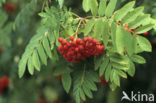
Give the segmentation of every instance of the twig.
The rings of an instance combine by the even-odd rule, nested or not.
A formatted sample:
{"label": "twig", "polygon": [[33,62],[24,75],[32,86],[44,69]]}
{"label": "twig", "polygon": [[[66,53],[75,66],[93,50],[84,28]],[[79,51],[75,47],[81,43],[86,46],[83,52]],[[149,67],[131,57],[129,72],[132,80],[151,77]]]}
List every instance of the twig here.
{"label": "twig", "polygon": [[77,29],[75,33],[76,35],[76,39],[78,37],[78,33],[81,23],[81,22],[85,19],[80,17],[80,21],[77,27]]}

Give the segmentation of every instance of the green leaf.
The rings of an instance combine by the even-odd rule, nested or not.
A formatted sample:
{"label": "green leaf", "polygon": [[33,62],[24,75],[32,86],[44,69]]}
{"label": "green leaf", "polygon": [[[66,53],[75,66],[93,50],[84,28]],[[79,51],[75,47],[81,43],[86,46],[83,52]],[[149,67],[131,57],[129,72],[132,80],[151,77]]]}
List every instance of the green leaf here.
{"label": "green leaf", "polygon": [[136,54],[144,52],[144,49],[143,51],[139,45],[137,45],[135,49],[135,54]]}
{"label": "green leaf", "polygon": [[92,91],[96,91],[97,89],[96,83],[94,82],[99,82],[99,79],[97,74],[96,73],[96,72],[89,70],[88,71],[85,67],[84,70],[78,70],[74,72],[74,76],[73,80],[74,78],[73,93],[76,100],[76,103],[80,103],[80,101],[81,99],[86,100],[86,97],[84,96],[88,96],[89,98],[93,98],[93,96]]}
{"label": "green leaf", "polygon": [[114,49],[116,49],[116,37],[117,25],[113,22],[111,26],[111,36]]}
{"label": "green leaf", "polygon": [[[135,1],[133,1],[128,3],[118,11],[117,12],[114,16],[116,21],[120,21],[128,12],[132,10],[134,5],[135,5]],[[114,0],[112,0],[112,1],[113,1]]]}
{"label": "green leaf", "polygon": [[118,86],[120,86],[120,79],[118,75],[118,73],[119,72],[115,71],[113,73],[113,79],[114,83]]}
{"label": "green leaf", "polygon": [[93,95],[90,89],[85,85],[81,86],[83,87],[83,90],[86,95],[90,98],[93,98]]}
{"label": "green leaf", "polygon": [[97,87],[94,82],[94,81],[88,79],[88,81],[87,79],[84,83],[84,85],[88,85],[86,86],[93,91],[97,91]]}
{"label": "green leaf", "polygon": [[131,56],[133,54],[134,54],[136,46],[137,46],[137,41],[135,37],[135,35],[131,35],[131,33],[127,31],[125,33],[126,37],[125,35],[125,41],[124,39],[125,43],[124,41],[125,45],[125,49],[126,49],[128,54]]}
{"label": "green leaf", "polygon": [[72,71],[68,66],[61,63],[62,64],[57,65],[54,70],[53,73],[54,76],[58,76],[64,74],[71,73]]}
{"label": "green leaf", "polygon": [[31,75],[35,74],[34,73],[34,68],[32,60],[32,57],[29,57],[28,62],[28,70]]}
{"label": "green leaf", "polygon": [[80,93],[79,93],[81,98],[82,98],[83,101],[87,100],[86,99],[86,97],[83,90],[82,89],[81,87],[80,89]]}
{"label": "green leaf", "polygon": [[90,5],[89,4],[90,0],[83,0],[82,5],[85,12],[88,12],[90,9]]}
{"label": "green leaf", "polygon": [[107,7],[106,8],[105,15],[108,17],[112,16],[112,14],[114,11],[116,6],[117,0],[110,0],[110,2],[109,2]]}
{"label": "green leaf", "polygon": [[149,40],[144,37],[140,36],[137,36],[137,41],[139,45],[139,47],[143,50],[147,52],[151,52],[152,51],[152,47],[150,42],[149,41]]}
{"label": "green leaf", "polygon": [[88,21],[84,30],[84,35],[87,36],[89,32],[91,32],[92,29],[95,23],[95,21],[96,20],[92,19]]}
{"label": "green leaf", "polygon": [[39,44],[38,51],[38,53],[42,62],[46,65],[47,65],[47,57],[43,48],[42,44]]}
{"label": "green leaf", "polygon": [[8,19],[8,16],[4,11],[0,10],[1,15],[0,18],[0,28],[2,28],[4,24]]}
{"label": "green leaf", "polygon": [[154,25],[155,24],[150,24],[143,26],[137,29],[134,33],[136,34],[140,34],[148,31],[152,29]]}
{"label": "green leaf", "polygon": [[128,27],[130,28],[128,29],[132,29],[136,28],[142,24],[147,20],[149,20],[147,19],[151,16],[149,14],[145,14],[145,15],[140,16],[136,18],[133,22],[130,23]]}
{"label": "green leaf", "polygon": [[130,62],[130,70],[129,68],[128,73],[132,78],[134,76],[135,72],[135,66],[133,62]]}
{"label": "green leaf", "polygon": [[133,61],[137,63],[142,64],[146,63],[146,60],[142,57],[138,55],[134,55],[131,57],[132,61]]}
{"label": "green leaf", "polygon": [[136,41],[135,36],[130,34],[130,32],[124,30],[124,28],[120,26],[117,27],[116,36],[116,46],[118,53],[120,53],[122,56],[124,54],[124,50],[126,50],[129,55],[132,55],[135,51],[134,50],[136,45]]}
{"label": "green leaf", "polygon": [[59,60],[59,54],[57,49],[54,49],[52,52],[52,57],[51,61],[56,62],[60,61]]}
{"label": "green leaf", "polygon": [[14,26],[15,30],[17,28],[19,30],[25,27],[25,25],[31,25],[28,23],[32,21],[30,21],[32,16],[37,13],[36,12],[38,5],[37,7],[39,0],[32,0],[27,2],[30,2],[28,3],[22,8],[18,14],[15,19],[15,26],[14,24],[15,28]]}
{"label": "green leaf", "polygon": [[92,71],[88,71],[87,74],[87,78],[91,78],[90,79],[95,82],[100,82],[100,78],[99,80],[98,75],[97,73]]}
{"label": "green leaf", "polygon": [[99,40],[100,40],[103,33],[103,23],[102,19],[97,19],[96,23],[94,27],[94,33],[93,37],[98,39]]}
{"label": "green leaf", "polygon": [[118,86],[114,83],[112,83],[111,82],[110,87],[113,92],[117,87]]}
{"label": "green leaf", "polygon": [[128,24],[133,21],[140,15],[143,13],[144,7],[139,7],[137,8],[136,8],[125,16],[121,22],[123,23],[121,24]]}
{"label": "green leaf", "polygon": [[123,56],[116,53],[112,53],[111,55],[110,53],[110,61],[116,63],[120,64],[121,65],[125,65],[129,64],[129,58],[126,56],[125,55]]}
{"label": "green leaf", "polygon": [[6,0],[0,0],[0,6],[1,8],[2,4],[6,2]]}
{"label": "green leaf", "polygon": [[52,57],[52,55],[49,43],[47,38],[45,37],[43,40],[43,46],[47,54],[51,59]]}
{"label": "green leaf", "polygon": [[111,73],[110,74],[110,82],[113,82],[113,75],[115,71],[115,69],[112,69]]}
{"label": "green leaf", "polygon": [[105,76],[105,80],[108,82],[110,78],[111,71],[112,69],[111,68],[111,64],[108,64],[108,65],[106,69]]}
{"label": "green leaf", "polygon": [[51,46],[52,46],[55,41],[55,39],[56,39],[54,34],[52,33],[50,34],[48,34],[48,38],[50,42]]}
{"label": "green leaf", "polygon": [[44,12],[42,12],[38,14],[40,17],[48,17],[48,14]]}
{"label": "green leaf", "polygon": [[103,61],[100,67],[99,71],[99,75],[102,76],[103,75],[106,68],[109,62],[109,59],[105,57],[104,56]]}
{"label": "green leaf", "polygon": [[113,68],[122,70],[127,71],[129,70],[129,64],[127,65],[123,65],[116,63],[112,63]]}
{"label": "green leaf", "polygon": [[103,60],[102,56],[95,56],[94,61],[94,67],[95,65],[94,69],[97,70],[98,70]]}
{"label": "green leaf", "polygon": [[58,0],[60,7],[61,9],[63,7],[64,1],[65,0]]}
{"label": "green leaf", "polygon": [[19,67],[18,72],[19,78],[20,78],[24,75],[25,69],[26,71],[27,58],[24,58],[19,62],[18,69]]}
{"label": "green leaf", "polygon": [[100,2],[98,12],[99,16],[104,16],[106,8],[107,0],[100,0]]}
{"label": "green leaf", "polygon": [[91,11],[91,12],[94,16],[97,15],[98,11],[98,4],[97,0],[90,0],[89,3]]}
{"label": "green leaf", "polygon": [[70,74],[68,73],[66,73],[62,75],[62,83],[64,88],[67,93],[69,93],[69,91],[71,87],[72,80]]}
{"label": "green leaf", "polygon": [[122,55],[123,55],[124,51],[124,48],[125,44],[124,43],[126,34],[125,33],[125,29],[124,31],[123,27],[119,26],[117,26],[116,36],[116,40],[115,43],[116,41],[115,45],[116,43],[117,52]]}
{"label": "green leaf", "polygon": [[104,19],[102,26],[103,27],[102,31],[103,29],[102,33],[102,37],[104,44],[105,48],[107,48],[107,46],[109,38],[109,26],[108,21]]}
{"label": "green leaf", "polygon": [[75,98],[76,102],[76,103],[80,103],[80,94],[78,93]]}
{"label": "green leaf", "polygon": [[115,71],[122,77],[125,78],[127,78],[127,74],[124,72],[118,69],[118,70]]}
{"label": "green leaf", "polygon": [[40,71],[40,62],[37,51],[35,50],[32,55],[32,60],[33,64],[36,69],[36,70]]}

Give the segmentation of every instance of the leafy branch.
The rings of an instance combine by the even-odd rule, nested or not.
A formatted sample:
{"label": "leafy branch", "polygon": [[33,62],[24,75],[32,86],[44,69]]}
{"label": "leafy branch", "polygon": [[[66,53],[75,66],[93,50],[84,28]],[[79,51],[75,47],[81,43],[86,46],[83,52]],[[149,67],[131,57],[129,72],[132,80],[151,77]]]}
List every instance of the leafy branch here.
{"label": "leafy branch", "polygon": [[[81,62],[76,64],[72,64],[66,61],[61,56],[57,59],[59,60],[58,65],[53,72],[55,76],[62,75],[62,83],[64,88],[67,93],[69,93],[73,83],[73,94],[77,103],[79,103],[86,100],[86,97],[93,98],[92,91],[96,91],[97,89],[96,83],[99,82],[98,76],[104,76],[106,81],[110,83],[110,87],[113,91],[118,86],[120,86],[120,78],[127,78],[127,75],[134,76],[135,72],[135,63],[143,64],[147,61],[141,56],[137,53],[146,52],[152,52],[152,47],[148,39],[140,35],[141,34],[150,30],[154,27],[154,24],[148,21],[152,19],[149,14],[143,14],[144,7],[140,7],[134,8],[135,2],[133,1],[127,4],[120,9],[115,11],[117,0],[111,0],[107,4],[107,0],[100,0],[98,5],[98,0],[83,0],[82,6],[86,13],[87,12],[91,11],[93,16],[82,17],[72,12],[67,10],[67,8],[63,7],[63,0],[59,0],[60,9],[53,7],[49,8],[45,8],[45,12],[39,14],[42,18],[41,22],[41,26],[35,36],[31,40],[28,45],[19,63],[19,76],[22,77],[25,71],[27,65],[30,74],[34,74],[34,68],[39,71],[42,63],[47,65],[47,57],[54,58],[52,54],[53,51],[57,52],[56,48],[60,45],[57,39],[60,37],[69,39],[69,35],[70,36],[76,35],[76,39],[80,33],[79,38],[89,36],[98,40],[101,44],[105,46],[104,54],[98,56],[94,56],[94,58],[87,58],[92,62]],[[99,74],[96,73],[98,69]]]}

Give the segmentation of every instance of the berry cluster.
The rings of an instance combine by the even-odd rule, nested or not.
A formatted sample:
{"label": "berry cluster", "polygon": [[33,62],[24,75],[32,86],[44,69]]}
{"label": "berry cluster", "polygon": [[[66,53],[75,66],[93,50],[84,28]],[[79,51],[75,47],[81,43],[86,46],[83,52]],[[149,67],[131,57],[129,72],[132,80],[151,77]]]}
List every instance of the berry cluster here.
{"label": "berry cluster", "polygon": [[100,44],[101,43],[97,40],[93,38],[89,37],[84,37],[82,41],[80,38],[75,39],[73,38],[75,37],[71,36],[70,35],[69,40],[68,42],[67,40],[60,37],[59,39],[58,37],[58,41],[62,44],[58,47],[58,49],[61,55],[62,54],[66,60],[71,62],[72,63],[80,62],[80,60],[84,60],[89,57],[93,55],[98,55],[103,53],[104,51],[104,46]]}
{"label": "berry cluster", "polygon": [[15,5],[12,3],[8,3],[10,2],[6,3],[5,2],[4,7],[5,11],[9,13],[13,13],[16,9]]}
{"label": "berry cluster", "polygon": [[[124,24],[126,25],[123,25],[123,27],[125,30],[126,32],[127,30],[132,34],[133,34],[137,28],[132,29],[128,29],[128,24]],[[148,32],[144,32],[143,34],[144,36],[148,35]],[[119,22],[118,25],[121,25]],[[138,26],[138,28],[139,28],[139,27]]]}
{"label": "berry cluster", "polygon": [[6,76],[2,77],[4,78],[0,78],[0,94],[2,94],[5,90],[5,89],[9,87],[10,82],[8,77]]}
{"label": "berry cluster", "polygon": [[104,78],[100,76],[98,76],[100,80],[99,85],[100,83],[100,85],[105,87],[107,84],[106,80],[102,79]]}

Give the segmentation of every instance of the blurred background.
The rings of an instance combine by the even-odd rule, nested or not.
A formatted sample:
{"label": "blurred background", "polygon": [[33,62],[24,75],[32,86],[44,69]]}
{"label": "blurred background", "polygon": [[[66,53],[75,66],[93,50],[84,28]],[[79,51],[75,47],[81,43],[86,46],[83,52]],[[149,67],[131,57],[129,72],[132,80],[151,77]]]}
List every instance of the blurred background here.
{"label": "blurred background", "polygon": [[[36,73],[32,77],[27,71],[22,79],[19,79],[17,72],[18,72],[18,63],[23,52],[31,37],[35,34],[36,28],[37,28],[41,18],[38,15],[39,12],[43,11],[43,4],[45,0],[0,0],[0,103],[75,103],[72,95],[66,94],[62,87],[61,80],[61,76],[55,78],[52,74],[53,65],[50,60],[47,67],[42,66],[43,69],[38,73]],[[113,93],[109,88],[109,87],[105,81],[98,84],[99,90],[94,93],[94,99],[88,99],[85,103],[121,103],[122,91],[124,91],[129,94],[133,91],[137,93],[139,91],[145,94],[151,94],[151,93],[156,95],[156,30],[152,30],[145,35],[151,42],[153,47],[153,53],[142,53],[141,55],[147,59],[147,64],[141,65],[136,65],[136,73],[133,79],[129,76],[127,80],[122,80],[120,88],[117,88]],[[136,6],[145,6],[145,13],[150,13],[153,18],[156,18],[156,0],[136,0]],[[82,10],[82,0],[65,0],[64,5],[66,6],[74,12],[83,17],[87,14]],[[118,0],[118,3],[116,9],[118,9],[128,2],[133,0]],[[58,4],[52,0],[51,5],[57,6]],[[1,89],[3,82],[5,88]],[[128,101],[124,102],[128,103]]]}

